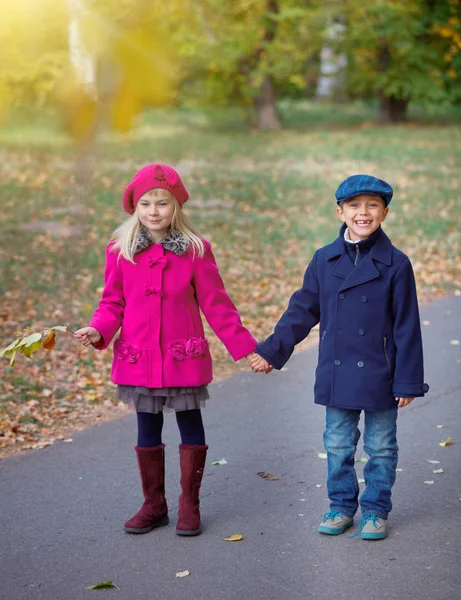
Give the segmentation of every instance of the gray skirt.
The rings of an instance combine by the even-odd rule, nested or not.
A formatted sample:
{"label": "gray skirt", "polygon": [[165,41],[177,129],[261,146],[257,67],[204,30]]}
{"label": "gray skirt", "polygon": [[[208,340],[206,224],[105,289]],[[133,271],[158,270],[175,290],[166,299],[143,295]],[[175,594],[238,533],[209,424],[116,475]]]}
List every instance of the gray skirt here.
{"label": "gray skirt", "polygon": [[137,412],[158,413],[162,411],[176,411],[176,412],[203,408],[209,398],[208,385],[193,387],[177,387],[151,388],[139,386],[118,385],[115,396],[116,400],[120,400],[130,408],[136,410]]}

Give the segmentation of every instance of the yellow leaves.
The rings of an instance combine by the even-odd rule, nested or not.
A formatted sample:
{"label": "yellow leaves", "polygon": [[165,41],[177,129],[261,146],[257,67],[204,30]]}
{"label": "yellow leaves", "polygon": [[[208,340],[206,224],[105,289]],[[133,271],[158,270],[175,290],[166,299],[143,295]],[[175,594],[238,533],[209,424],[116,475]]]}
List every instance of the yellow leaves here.
{"label": "yellow leaves", "polygon": [[444,447],[451,445],[453,445],[453,442],[452,437],[448,437],[443,441],[439,443],[439,446]]}
{"label": "yellow leaves", "polygon": [[233,534],[229,536],[225,538],[224,537],[224,541],[233,542],[242,541],[244,538],[242,534]]}

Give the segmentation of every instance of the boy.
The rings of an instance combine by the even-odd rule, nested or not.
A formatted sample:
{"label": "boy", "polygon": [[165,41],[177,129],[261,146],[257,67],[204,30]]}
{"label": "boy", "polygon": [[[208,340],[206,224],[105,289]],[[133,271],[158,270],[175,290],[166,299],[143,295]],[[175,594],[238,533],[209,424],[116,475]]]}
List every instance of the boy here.
{"label": "boy", "polygon": [[257,354],[249,362],[252,369],[257,372],[281,369],[291,356],[295,346],[308,335],[313,326],[320,322],[319,357],[314,391],[316,403],[326,406],[326,427],[324,443],[328,458],[327,484],[330,507],[318,528],[319,532],[332,535],[340,534],[353,525],[353,518],[359,506],[359,488],[354,466],[354,457],[360,434],[358,427],[360,412],[364,411],[364,449],[370,457],[364,468],[366,487],[360,498],[362,517],[359,522],[359,532],[362,539],[383,539],[386,534],[386,520],[392,507],[391,496],[398,456],[396,433],[397,411],[428,391],[429,386],[424,383],[422,345],[415,281],[411,264],[407,256],[393,246],[380,226],[387,216],[393,191],[388,183],[369,175],[354,175],[342,182],[336,192],[337,215],[343,222],[338,239],[315,253],[305,273],[302,288],[293,294],[286,311],[279,320],[272,335],[256,347]]}

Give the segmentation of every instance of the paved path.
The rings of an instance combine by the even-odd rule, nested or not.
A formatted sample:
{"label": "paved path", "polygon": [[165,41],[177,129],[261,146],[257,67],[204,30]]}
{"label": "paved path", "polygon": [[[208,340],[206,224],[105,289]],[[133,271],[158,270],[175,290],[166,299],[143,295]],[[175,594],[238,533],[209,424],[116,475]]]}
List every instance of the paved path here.
{"label": "paved path", "polygon": [[[60,444],[0,461],[0,598],[6,600],[77,600],[102,596],[125,600],[298,600],[384,600],[453,600],[461,597],[461,479],[460,475],[461,421],[461,345],[449,344],[452,339],[461,339],[461,297],[449,297],[423,308],[422,319],[431,323],[424,327],[427,381],[432,385],[430,394],[402,410],[399,420],[400,463],[387,539],[377,542],[319,535],[315,529],[327,506],[325,483],[326,461],[319,459],[314,449],[322,450],[324,409],[313,404],[312,394],[316,349],[294,355],[285,371],[264,376],[243,373],[211,388],[213,397],[204,413],[210,450],[202,494],[203,534],[197,538],[178,538],[174,533],[179,488],[178,439],[174,417],[166,418],[167,490],[172,524],[144,536],[125,535],[121,525],[140,505],[140,489],[132,444],[135,440],[135,415],[99,425],[74,435],[74,444]],[[86,586],[112,578],[121,590],[87,591]],[[232,533],[243,533],[245,541],[230,544],[222,539]],[[265,481],[256,474],[263,471],[278,475],[278,481]],[[451,435],[456,444],[443,448],[438,443]],[[176,580],[175,573],[189,568],[191,576]],[[227,466],[211,466],[212,461],[226,457]],[[442,476],[431,473],[437,466],[444,469]],[[441,465],[430,465],[426,459],[439,460]]]}

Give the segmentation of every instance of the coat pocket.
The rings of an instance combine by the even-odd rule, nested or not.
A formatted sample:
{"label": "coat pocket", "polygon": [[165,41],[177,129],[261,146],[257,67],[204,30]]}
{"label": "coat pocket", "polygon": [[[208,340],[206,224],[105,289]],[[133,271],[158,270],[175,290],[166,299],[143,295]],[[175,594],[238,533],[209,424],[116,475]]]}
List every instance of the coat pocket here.
{"label": "coat pocket", "polygon": [[388,352],[388,343],[389,341],[387,337],[383,337],[383,344],[384,354],[388,367],[389,372],[389,376],[392,377],[392,368],[391,363]]}

